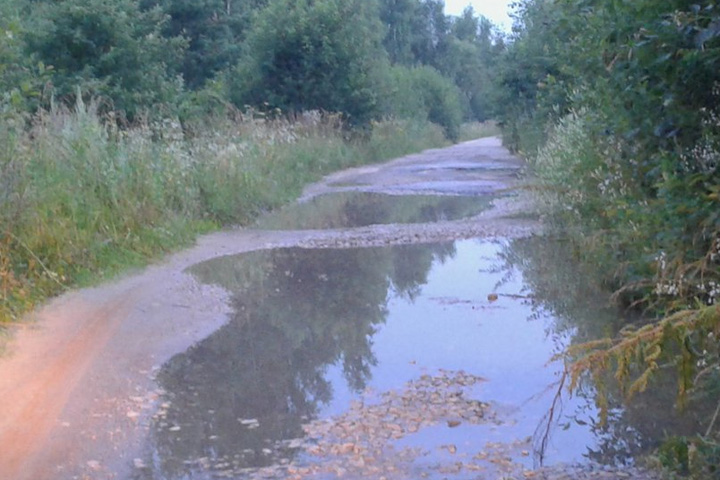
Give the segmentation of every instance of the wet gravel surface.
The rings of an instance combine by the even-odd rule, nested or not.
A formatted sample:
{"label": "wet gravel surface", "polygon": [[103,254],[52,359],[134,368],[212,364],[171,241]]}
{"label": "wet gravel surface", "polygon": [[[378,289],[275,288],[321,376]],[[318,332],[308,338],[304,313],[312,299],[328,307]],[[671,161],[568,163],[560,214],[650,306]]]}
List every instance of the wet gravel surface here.
{"label": "wet gravel surface", "polygon": [[[492,195],[493,207],[471,218],[420,224],[393,224],[320,230],[266,231],[246,229],[229,230],[202,237],[194,248],[173,255],[161,263],[105,286],[68,293],[35,313],[33,327],[20,332],[10,346],[10,355],[0,361],[0,392],[5,406],[0,425],[0,477],[16,480],[59,479],[145,479],[146,466],[140,455],[148,435],[150,419],[163,414],[162,394],[153,377],[163,363],[221,327],[227,314],[226,295],[218,288],[199,285],[185,269],[207,259],[278,247],[341,248],[429,243],[467,238],[516,238],[538,233],[540,226],[522,176],[523,163],[509,154],[496,138],[463,143],[447,149],[432,150],[384,164],[339,172],[306,189],[302,200],[339,192],[369,192],[397,195]],[[589,465],[562,465],[535,471],[504,463],[505,448],[528,450],[528,445],[492,446],[463,458],[453,445],[445,445],[446,461],[425,471],[403,470],[405,452],[388,450],[387,440],[398,439],[425,424],[455,425],[494,421],[497,415],[485,404],[463,396],[463,389],[483,379],[449,373],[445,378],[428,377],[377,400],[385,407],[355,406],[332,423],[310,422],[306,432],[309,439],[291,446],[323,460],[312,465],[278,465],[272,469],[210,476],[214,478],[381,478],[390,479],[423,478],[432,472],[435,478],[571,480],[658,479],[659,475],[635,469],[614,469]],[[352,423],[376,428],[359,437],[357,428],[342,428]],[[398,409],[398,405],[414,405],[414,408]]]}

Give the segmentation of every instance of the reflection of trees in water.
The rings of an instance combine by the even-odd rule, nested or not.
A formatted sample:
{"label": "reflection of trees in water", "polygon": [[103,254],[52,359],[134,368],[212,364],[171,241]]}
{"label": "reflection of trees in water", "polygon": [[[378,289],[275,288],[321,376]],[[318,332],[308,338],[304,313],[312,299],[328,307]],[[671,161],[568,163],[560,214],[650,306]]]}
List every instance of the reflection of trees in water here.
{"label": "reflection of trees in water", "polygon": [[[624,316],[609,303],[610,293],[600,279],[608,278],[607,273],[599,270],[597,263],[589,261],[566,240],[548,237],[533,237],[514,240],[502,253],[506,268],[518,268],[531,291],[536,312],[549,311],[556,319],[552,328],[553,334],[570,339],[572,345],[616,335],[622,327],[630,322],[640,322],[641,318]],[[657,375],[647,393],[638,394],[629,402],[624,402],[622,394],[610,372],[604,380],[609,387],[610,417],[605,425],[593,423],[592,428],[598,438],[598,449],[587,454],[590,459],[605,464],[624,464],[657,448],[668,435],[694,435],[701,431],[702,423],[712,415],[716,402],[696,402],[683,412],[676,408],[677,378],[675,370],[664,370]],[[590,378],[585,378],[574,394],[589,401],[584,412],[563,412],[569,417],[587,420],[589,412],[595,409],[589,406],[596,401],[596,390]]]}
{"label": "reflection of trees in water", "polygon": [[303,229],[322,229],[352,227],[396,223],[400,224],[433,222],[463,218],[478,214],[489,206],[489,201],[487,197],[474,196],[394,195],[366,192],[344,192],[317,196],[306,202],[290,205],[262,218],[258,223],[260,228]]}
{"label": "reflection of trees in water", "polygon": [[577,251],[570,242],[555,238],[537,236],[513,240],[501,254],[508,266],[520,270],[532,294],[536,311],[549,310],[556,319],[553,326],[554,334],[572,334],[574,342],[581,342],[599,338],[605,335],[614,335],[626,322],[610,304],[609,295],[602,282],[605,273],[598,270],[596,266],[583,263],[583,253]]}
{"label": "reflection of trees in water", "polygon": [[[454,244],[339,250],[282,249],[219,259],[199,265],[193,270],[204,282],[220,284],[231,292],[234,315],[228,324],[187,352],[173,358],[160,372],[159,380],[171,403],[165,425],[155,421],[154,431],[161,478],[179,478],[191,469],[183,461],[205,457],[225,460],[249,448],[239,466],[259,466],[271,464],[273,455],[287,452],[261,453],[275,442],[303,436],[301,425],[318,414],[319,407],[333,399],[333,389],[324,376],[329,365],[340,365],[349,387],[354,391],[364,390],[376,360],[372,351],[372,336],[386,320],[388,295],[415,296],[426,281],[432,262],[454,255]],[[259,427],[250,429],[238,419],[258,419]],[[181,427],[179,431],[169,430],[174,424]]]}

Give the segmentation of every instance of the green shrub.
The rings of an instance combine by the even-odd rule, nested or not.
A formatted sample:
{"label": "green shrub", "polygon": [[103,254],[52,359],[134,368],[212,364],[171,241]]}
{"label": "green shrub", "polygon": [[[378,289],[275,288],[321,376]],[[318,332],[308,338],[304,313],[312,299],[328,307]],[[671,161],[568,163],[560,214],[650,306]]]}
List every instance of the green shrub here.
{"label": "green shrub", "polygon": [[422,120],[427,120],[442,127],[447,138],[453,141],[458,141],[463,114],[459,88],[452,81],[430,66],[412,67],[394,66],[391,71],[388,104],[386,108],[387,113],[400,118]]}
{"label": "green shrub", "polygon": [[24,112],[36,107],[42,95],[42,88],[52,70],[41,63],[35,63],[33,56],[25,54],[23,37],[24,33],[18,6],[8,2],[0,2],[0,116],[14,115],[20,112]]}
{"label": "green shrub", "polygon": [[107,1],[103,0],[67,0],[59,2],[30,2],[25,37],[28,55],[35,55],[43,64],[53,67],[52,92],[57,99],[66,100],[69,105],[78,93],[78,85],[86,96],[104,97],[111,105],[104,109],[121,112],[130,119],[157,104],[172,104],[183,88],[182,81],[176,75],[186,43],[181,37],[167,38],[162,36],[161,30],[167,19],[159,8],[142,10],[136,1],[130,0]]}
{"label": "green shrub", "polygon": [[342,113],[350,125],[367,125],[370,120],[379,117],[379,99],[382,83],[382,69],[387,68],[386,55],[382,47],[382,29],[373,3],[365,0],[278,0],[270,3],[258,13],[248,34],[244,55],[237,68],[225,76],[230,98],[237,107],[266,105],[271,109],[279,109],[285,112],[296,113],[308,110],[319,110]]}

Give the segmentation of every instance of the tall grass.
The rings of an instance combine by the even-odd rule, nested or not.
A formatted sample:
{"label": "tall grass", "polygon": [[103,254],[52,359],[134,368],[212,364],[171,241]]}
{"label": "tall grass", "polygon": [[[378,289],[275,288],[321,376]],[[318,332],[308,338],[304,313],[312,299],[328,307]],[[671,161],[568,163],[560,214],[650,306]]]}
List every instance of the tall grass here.
{"label": "tall grass", "polygon": [[361,139],[350,140],[336,116],[310,113],[295,118],[271,120],[242,115],[207,118],[194,125],[181,125],[173,119],[141,122],[130,128],[116,128],[116,123],[99,115],[94,105],[79,103],[73,111],[57,108],[39,113],[29,122],[0,119],[0,322],[16,319],[35,304],[71,286],[110,276],[129,266],[140,265],[166,251],[191,243],[198,234],[226,225],[247,223],[263,212],[295,199],[304,185],[330,171],[354,165],[381,160],[446,143],[441,130],[431,125],[396,121],[379,123]]}

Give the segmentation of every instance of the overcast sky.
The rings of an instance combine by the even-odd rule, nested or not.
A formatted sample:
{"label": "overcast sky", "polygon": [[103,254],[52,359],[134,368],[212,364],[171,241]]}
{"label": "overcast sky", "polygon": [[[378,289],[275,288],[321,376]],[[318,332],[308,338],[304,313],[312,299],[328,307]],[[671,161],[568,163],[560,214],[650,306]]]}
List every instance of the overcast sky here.
{"label": "overcast sky", "polygon": [[467,5],[472,5],[476,13],[486,17],[504,30],[509,31],[512,25],[512,21],[507,14],[508,12],[508,4],[514,0],[445,0],[445,8],[446,14],[459,16]]}

